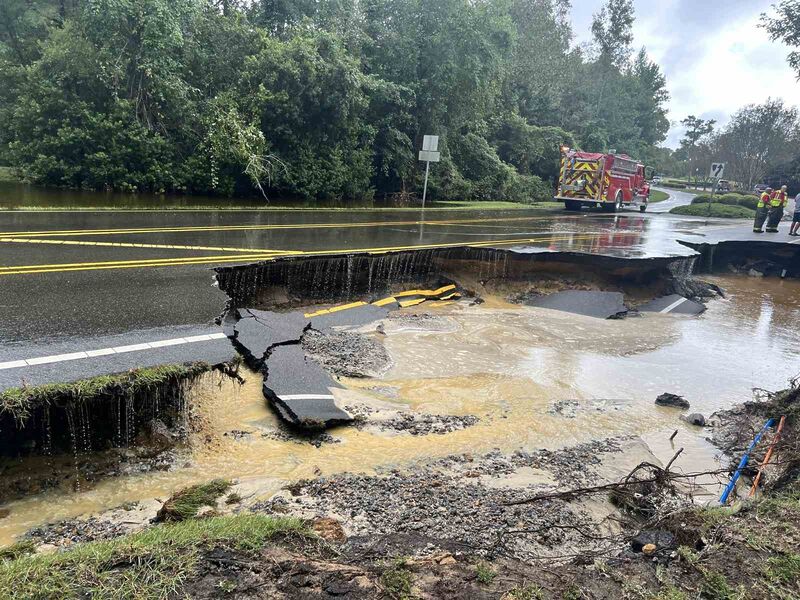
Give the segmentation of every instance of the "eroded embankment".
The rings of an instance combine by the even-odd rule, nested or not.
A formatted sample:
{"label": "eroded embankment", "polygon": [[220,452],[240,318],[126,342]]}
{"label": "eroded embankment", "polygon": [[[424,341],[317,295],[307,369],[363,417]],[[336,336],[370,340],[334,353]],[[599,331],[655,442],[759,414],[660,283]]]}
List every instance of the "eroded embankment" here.
{"label": "eroded embankment", "polygon": [[461,287],[476,294],[483,288],[494,288],[515,283],[552,282],[554,286],[569,287],[572,282],[580,282],[583,287],[603,288],[612,287],[619,288],[634,298],[655,296],[666,292],[672,285],[691,274],[693,259],[684,257],[662,257],[631,259],[592,254],[561,252],[544,252],[538,253],[501,249],[458,247],[446,249],[413,250],[380,254],[359,254],[306,257],[289,257],[262,263],[216,268],[219,286],[230,298],[233,306],[278,309],[317,303],[328,303],[373,299],[409,285],[437,288],[446,283],[458,282]]}
{"label": "eroded embankment", "polygon": [[767,241],[724,241],[717,243],[695,243],[679,240],[679,243],[699,252],[696,268],[698,273],[711,273],[732,272],[758,276],[800,277],[800,246],[790,243],[778,243]]}
{"label": "eroded embankment", "polygon": [[[112,471],[121,458],[112,452],[117,449],[141,449],[150,458],[185,438],[188,422],[187,392],[198,379],[215,368],[205,362],[149,368],[72,383],[10,389],[0,394],[0,454],[3,458],[3,471],[0,480],[0,502],[59,485],[63,474],[58,473],[58,460],[47,461],[55,468],[36,472],[23,460],[27,457],[64,457],[63,467],[67,467],[66,477],[73,480],[78,487],[82,478],[100,478]],[[80,473],[78,464],[79,459],[86,463]]]}

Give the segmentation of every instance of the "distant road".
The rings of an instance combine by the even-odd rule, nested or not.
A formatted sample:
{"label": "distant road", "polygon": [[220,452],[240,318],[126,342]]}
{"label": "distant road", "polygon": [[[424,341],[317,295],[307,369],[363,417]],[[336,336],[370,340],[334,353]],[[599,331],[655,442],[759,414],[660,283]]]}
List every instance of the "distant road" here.
{"label": "distant road", "polygon": [[669,188],[663,188],[653,187],[653,189],[667,193],[670,197],[664,201],[652,204],[648,208],[648,212],[659,213],[669,212],[674,207],[691,204],[692,199],[697,195],[695,192],[686,192]]}

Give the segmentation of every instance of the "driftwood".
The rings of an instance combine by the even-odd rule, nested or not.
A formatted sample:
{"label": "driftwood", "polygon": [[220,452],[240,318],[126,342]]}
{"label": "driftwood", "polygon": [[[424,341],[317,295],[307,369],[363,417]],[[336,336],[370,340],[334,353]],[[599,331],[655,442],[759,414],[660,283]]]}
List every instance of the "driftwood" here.
{"label": "driftwood", "polygon": [[[643,462],[638,465],[620,482],[610,483],[558,492],[539,494],[528,498],[506,502],[504,505],[508,506],[525,504],[545,500],[562,499],[571,498],[576,496],[596,494],[611,491],[625,490],[631,486],[649,483],[667,483],[674,480],[685,479],[692,479],[704,476],[728,474],[730,469],[725,469],[681,474],[677,473],[671,473],[669,469],[684,449],[680,448],[664,468],[658,466],[648,462]],[[644,469],[649,469],[655,474],[650,477],[634,479],[635,474]]]}

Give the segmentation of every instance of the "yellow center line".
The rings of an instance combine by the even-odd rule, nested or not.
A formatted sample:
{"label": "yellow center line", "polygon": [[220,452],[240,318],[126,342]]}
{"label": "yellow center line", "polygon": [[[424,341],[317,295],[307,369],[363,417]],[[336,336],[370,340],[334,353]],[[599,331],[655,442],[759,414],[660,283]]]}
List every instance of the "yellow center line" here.
{"label": "yellow center line", "polygon": [[22,237],[30,238],[35,237],[109,235],[126,235],[156,233],[175,233],[192,232],[266,230],[301,229],[356,228],[407,225],[456,225],[473,223],[510,222],[528,221],[538,219],[542,217],[527,216],[529,217],[510,217],[427,221],[421,220],[357,222],[353,223],[331,223],[244,225],[176,227],[79,230],[50,230],[27,232],[4,232],[0,234],[3,238]]}
{"label": "yellow center line", "polygon": [[270,261],[281,257],[296,256],[340,255],[357,253],[378,254],[408,250],[418,250],[444,248],[502,246],[543,242],[570,241],[595,238],[602,234],[586,234],[582,235],[557,236],[551,235],[539,237],[512,239],[489,240],[480,242],[427,244],[376,248],[319,250],[320,251],[268,251],[249,254],[175,258],[93,262],[11,266],[0,267],[0,276],[26,274],[109,269],[138,268],[207,264],[218,264],[247,261]]}
{"label": "yellow center line", "polygon": [[196,251],[212,251],[246,253],[265,253],[292,254],[293,251],[250,248],[217,247],[162,244],[131,243],[119,242],[107,242],[87,241],[67,240],[35,239],[12,237],[0,237],[0,243],[18,243],[62,245],[88,246],[157,249],[189,250]]}

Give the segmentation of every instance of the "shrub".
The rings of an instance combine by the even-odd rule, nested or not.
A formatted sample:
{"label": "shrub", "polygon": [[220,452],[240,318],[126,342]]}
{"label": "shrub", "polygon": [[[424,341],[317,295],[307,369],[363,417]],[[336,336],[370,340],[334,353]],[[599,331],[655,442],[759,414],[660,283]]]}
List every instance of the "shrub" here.
{"label": "shrub", "polygon": [[694,204],[676,207],[670,210],[670,214],[675,214],[707,217],[730,218],[753,218],[755,215],[755,211],[749,208],[742,206],[731,206],[715,202],[711,204]]}

